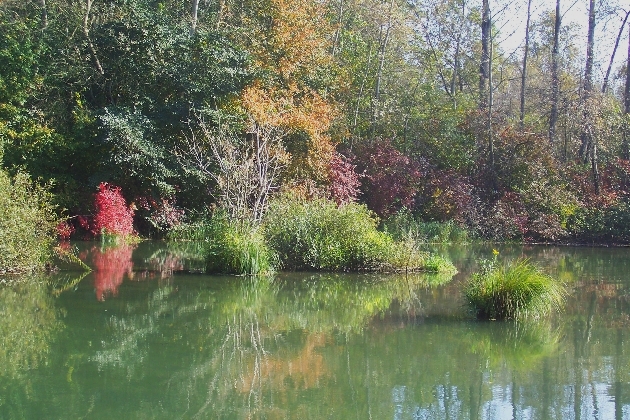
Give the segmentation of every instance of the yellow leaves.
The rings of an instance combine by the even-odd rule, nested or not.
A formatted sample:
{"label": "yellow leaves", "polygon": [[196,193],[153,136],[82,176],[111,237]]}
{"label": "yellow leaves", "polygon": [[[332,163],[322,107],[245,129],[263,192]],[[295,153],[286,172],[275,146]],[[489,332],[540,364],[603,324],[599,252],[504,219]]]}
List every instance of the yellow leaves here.
{"label": "yellow leaves", "polygon": [[285,79],[291,79],[297,73],[304,74],[331,63],[328,51],[332,30],[325,17],[324,5],[306,0],[271,0],[273,13],[271,29],[265,27],[265,34],[260,34],[266,41],[262,50],[254,52],[259,55],[259,63],[264,67],[272,67]]}
{"label": "yellow leaves", "polygon": [[280,127],[289,135],[303,133],[307,135],[306,156],[294,156],[289,168],[291,176],[295,176],[298,172],[312,179],[323,181],[328,177],[328,166],[334,152],[334,147],[327,132],[336,113],[333,107],[314,91],[300,87],[294,82],[286,89],[273,88],[265,89],[258,83],[245,89],[242,98],[245,109],[259,124]]}
{"label": "yellow leaves", "polygon": [[281,128],[286,133],[294,147],[291,151],[291,161],[288,167],[288,180],[302,182],[308,180],[320,184],[328,179],[329,164],[334,152],[334,147],[328,134],[333,120],[338,115],[334,105],[313,88],[313,81],[318,79],[324,69],[331,65],[330,41],[333,31],[325,16],[325,4],[308,0],[270,0],[269,23],[257,27],[258,35],[251,38],[261,40],[252,51],[256,56],[258,65],[264,69],[268,77],[257,81],[243,91],[241,98],[244,109],[258,124]]}

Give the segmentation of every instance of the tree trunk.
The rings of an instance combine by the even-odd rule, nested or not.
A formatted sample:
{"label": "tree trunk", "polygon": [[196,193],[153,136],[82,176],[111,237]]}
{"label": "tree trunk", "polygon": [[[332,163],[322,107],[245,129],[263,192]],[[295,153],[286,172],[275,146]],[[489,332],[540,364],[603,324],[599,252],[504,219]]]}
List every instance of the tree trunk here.
{"label": "tree trunk", "polygon": [[41,8],[42,8],[41,15],[41,25],[42,29],[46,29],[48,25],[48,18],[46,0],[40,0]]}
{"label": "tree trunk", "polygon": [[83,31],[86,38],[92,59],[97,70],[99,74],[104,75],[104,71],[97,54],[94,46],[92,42],[89,34],[90,16],[91,9],[93,4],[93,0],[86,0],[86,8],[83,25]]}
{"label": "tree trunk", "polygon": [[491,181],[493,192],[497,192],[497,179],[495,167],[495,156],[494,143],[492,119],[493,113],[493,83],[492,70],[493,48],[492,34],[490,30],[489,37],[490,41],[489,50],[489,60],[488,87],[489,92],[488,93],[487,116],[487,129],[489,153],[490,167]]}
{"label": "tree trunk", "polygon": [[561,26],[560,0],[557,0],[554,25],[554,37],[552,50],[551,77],[551,110],[549,122],[549,140],[552,145],[554,145],[556,141],[556,128],[558,116],[559,88],[559,77],[558,73],[559,61],[559,34]]}
{"label": "tree trunk", "polygon": [[625,114],[630,114],[630,26],[629,29],[629,33],[628,54],[627,58],[626,77],[624,97],[624,110]]}
{"label": "tree trunk", "polygon": [[376,122],[378,119],[379,108],[381,93],[382,76],[385,62],[385,56],[387,47],[389,40],[392,23],[392,18],[394,2],[395,1],[391,0],[387,24],[386,28],[381,27],[381,32],[379,38],[379,58],[373,99],[372,104],[372,118],[371,131],[374,130]]}
{"label": "tree trunk", "polygon": [[600,176],[598,168],[597,144],[596,140],[592,134],[592,132],[589,132],[589,136],[591,143],[591,167],[592,171],[593,181],[595,192],[598,196],[600,193]]}
{"label": "tree trunk", "polygon": [[457,37],[453,68],[453,71],[450,83],[450,89],[452,96],[454,108],[457,108],[456,85],[456,82],[458,74],[459,68],[459,60],[461,37],[461,31]]}
{"label": "tree trunk", "polygon": [[587,47],[587,52],[585,69],[584,92],[584,97],[588,97],[593,88],[592,83],[593,72],[594,56],[594,43],[595,21],[595,0],[589,0],[589,13]]}
{"label": "tree trunk", "polygon": [[[592,79],[594,55],[594,41],[595,19],[595,0],[589,0],[589,15],[588,33],[587,44],[587,51],[585,67],[583,90],[582,101],[586,109],[586,103],[591,96],[592,88]],[[579,157],[587,164],[591,146],[591,139],[587,130],[588,121],[586,121],[589,117],[587,111],[585,111],[583,117],[583,126],[580,138],[581,140],[581,145],[579,151]]]}
{"label": "tree trunk", "polygon": [[606,93],[608,86],[609,79],[615,57],[622,34],[627,21],[630,14],[630,9],[626,14],[622,24],[619,30],[613,50],[611,56],[605,77],[603,82],[602,89],[602,93]]}
{"label": "tree trunk", "polygon": [[486,86],[489,78],[490,68],[490,54],[489,47],[490,41],[491,19],[489,3],[489,0],[483,0],[483,7],[481,28],[482,32],[482,50],[481,61],[479,71],[480,75],[479,84],[479,109],[483,110],[487,108],[488,102],[488,95]]}
{"label": "tree trunk", "polygon": [[218,9],[217,14],[215,29],[219,30],[223,22],[225,13],[226,5],[226,1],[224,0],[219,0],[219,5]]}
{"label": "tree trunk", "polygon": [[337,47],[339,42],[340,35],[342,30],[343,20],[343,10],[344,0],[340,0],[339,2],[338,15],[338,19],[337,26],[333,40],[331,52],[331,56],[332,54],[333,58],[336,54]]}
{"label": "tree trunk", "polygon": [[[456,94],[458,75],[459,77],[460,58],[461,40],[463,31],[458,31],[456,42],[456,46],[454,59],[453,70],[451,81],[451,90],[453,101],[453,105],[456,110],[457,107],[457,98]],[[462,0],[462,7],[461,11],[462,15],[461,14],[462,22],[465,18],[465,14],[466,2]]]}
{"label": "tree trunk", "polygon": [[626,77],[624,97],[624,110],[625,116],[624,123],[623,146],[622,154],[624,159],[630,160],[630,127],[628,126],[630,122],[628,120],[630,116],[630,27],[629,30],[629,34],[628,51],[626,73]]}
{"label": "tree trunk", "polygon": [[198,12],[199,0],[192,0],[191,21],[191,28],[190,32],[191,36],[195,35],[198,18]]}
{"label": "tree trunk", "polygon": [[525,106],[526,77],[527,75],[527,63],[529,48],[529,32],[530,28],[531,8],[531,0],[528,0],[527,16],[526,23],[525,42],[523,59],[521,81],[520,104],[520,126],[522,130],[524,128]]}

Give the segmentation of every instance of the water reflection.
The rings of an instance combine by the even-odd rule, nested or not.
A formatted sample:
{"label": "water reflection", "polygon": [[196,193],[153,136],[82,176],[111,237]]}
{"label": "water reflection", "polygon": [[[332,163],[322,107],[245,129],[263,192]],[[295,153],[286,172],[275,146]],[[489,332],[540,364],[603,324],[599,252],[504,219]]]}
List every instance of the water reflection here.
{"label": "water reflection", "polygon": [[[538,261],[533,249],[500,250],[504,259],[525,255],[544,264],[546,270],[563,274],[572,290],[564,311],[543,323],[479,322],[468,319],[460,294],[461,285],[484,249],[468,254],[461,250],[456,264],[460,272],[456,278],[317,274],[284,274],[271,278],[219,277],[196,274],[195,251],[182,246],[172,253],[156,243],[144,243],[129,251],[117,251],[122,261],[117,263],[115,287],[102,289],[103,302],[94,302],[97,273],[90,273],[82,283],[63,288],[56,301],[39,288],[29,292],[38,299],[45,295],[49,314],[53,303],[67,312],[63,335],[53,326],[36,335],[44,350],[34,352],[37,364],[20,364],[28,370],[29,383],[5,372],[1,393],[10,396],[0,401],[0,419],[13,407],[22,407],[8,418],[254,418],[505,419],[621,419],[630,418],[630,363],[629,286],[623,270],[607,266],[627,263],[623,253],[597,255],[589,250],[544,248]],[[32,318],[28,324],[56,325],[60,319],[58,310],[52,322]],[[104,271],[114,262],[113,254],[102,258]],[[18,301],[24,296],[14,291],[5,301]],[[4,305],[21,316],[17,304]],[[21,327],[6,325],[7,332]],[[19,352],[28,345],[12,346]],[[10,365],[13,355],[2,360]]]}
{"label": "water reflection", "polygon": [[0,287],[0,418],[28,418],[28,412],[36,393],[39,377],[35,374],[38,370],[46,367],[53,348],[53,343],[62,329],[63,325],[59,318],[63,314],[54,306],[54,299],[50,294],[43,278],[28,276],[15,285]]}
{"label": "water reflection", "polygon": [[93,269],[94,285],[97,300],[103,301],[109,296],[117,296],[119,288],[125,278],[132,279],[134,276],[132,256],[135,246],[130,244],[123,243],[112,246],[94,246],[82,252],[79,256],[85,262]]}
{"label": "water reflection", "polygon": [[196,271],[202,271],[203,257],[202,253],[203,249],[193,244],[170,244],[166,247],[162,244],[156,246],[152,243],[136,244],[123,243],[103,245],[96,245],[92,243],[82,244],[82,250],[78,257],[93,269],[93,282],[96,298],[99,301],[117,297],[120,288],[125,280],[130,281],[137,281],[157,279],[163,280],[172,278],[175,273]]}
{"label": "water reflection", "polygon": [[62,325],[58,318],[60,312],[54,308],[54,300],[50,294],[43,278],[29,277],[12,286],[0,288],[0,377],[20,377],[27,371],[36,368],[43,363],[50,350],[51,343]]}

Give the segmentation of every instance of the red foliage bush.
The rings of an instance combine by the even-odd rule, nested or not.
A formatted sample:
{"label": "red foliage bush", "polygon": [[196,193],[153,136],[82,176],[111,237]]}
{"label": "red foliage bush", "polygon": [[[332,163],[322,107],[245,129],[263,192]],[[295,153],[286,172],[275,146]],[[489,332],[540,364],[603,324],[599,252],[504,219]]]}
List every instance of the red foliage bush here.
{"label": "red foliage bush", "polygon": [[116,187],[104,182],[99,185],[99,190],[95,197],[95,213],[92,231],[94,235],[99,235],[103,233],[126,236],[134,234],[133,223],[134,210],[126,205],[124,197],[122,196],[120,187]]}
{"label": "red foliage bush", "polygon": [[484,237],[498,240],[522,239],[528,231],[527,227],[529,219],[529,215],[519,195],[512,192],[505,192],[501,198],[495,202],[486,216]]}
{"label": "red foliage bush", "polygon": [[355,171],[356,165],[353,165],[351,159],[339,153],[335,153],[330,163],[330,169],[329,180],[330,178],[329,192],[332,199],[339,205],[345,204],[356,201],[360,191],[360,185],[359,174]]}
{"label": "red foliage bush", "polygon": [[61,221],[61,222],[57,224],[56,228],[57,234],[60,240],[65,241],[69,240],[71,236],[75,231],[75,230],[74,226],[66,221]]}
{"label": "red foliage bush", "polygon": [[426,181],[422,189],[418,198],[417,208],[423,219],[442,222],[453,220],[461,224],[467,223],[471,217],[471,213],[477,212],[479,206],[478,199],[474,194],[474,187],[468,178],[457,173],[451,170],[432,170],[427,173]]}
{"label": "red foliage bush", "polygon": [[598,194],[595,190],[591,168],[578,163],[567,167],[566,172],[567,178],[571,180],[569,184],[571,189],[580,200],[582,207],[594,209],[601,209],[611,207],[618,203],[620,197],[625,197],[627,186],[624,179],[627,175],[625,173],[625,165],[623,160],[614,161],[608,166],[603,168],[600,174],[600,190]]}
{"label": "red foliage bush", "polygon": [[412,160],[396,149],[389,140],[379,140],[360,147],[357,152],[357,166],[364,175],[365,181],[361,184],[365,203],[382,218],[394,213],[403,207],[412,208],[422,179],[422,168],[420,164]]}

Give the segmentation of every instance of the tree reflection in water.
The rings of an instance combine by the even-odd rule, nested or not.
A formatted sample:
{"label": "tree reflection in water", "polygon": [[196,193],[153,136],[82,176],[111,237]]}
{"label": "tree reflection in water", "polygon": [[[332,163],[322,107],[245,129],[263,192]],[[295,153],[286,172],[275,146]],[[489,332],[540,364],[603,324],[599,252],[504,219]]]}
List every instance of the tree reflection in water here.
{"label": "tree reflection in water", "polygon": [[[42,407],[54,407],[54,418],[79,418],[88,413],[99,418],[398,418],[496,419],[501,418],[626,418],[630,412],[629,283],[600,280],[605,264],[593,257],[583,258],[578,251],[545,248],[545,258],[561,263],[546,267],[559,273],[579,263],[584,270],[563,275],[572,289],[565,311],[544,322],[530,324],[506,322],[479,322],[468,319],[459,292],[467,274],[466,269],[451,282],[427,277],[388,277],[375,275],[281,274],[274,278],[223,277],[181,274],[158,282],[132,283],[115,299],[108,293],[106,303],[87,302],[81,297],[92,293],[91,280],[61,294],[58,301],[67,306],[68,342],[59,345],[63,365],[29,396]],[[161,278],[163,273],[179,271],[177,260],[144,243],[134,250],[136,279]],[[48,389],[60,390],[58,403],[47,406]]]}
{"label": "tree reflection in water", "polygon": [[103,301],[109,296],[117,296],[119,288],[126,276],[130,280],[134,275],[133,268],[134,264],[132,258],[135,245],[123,243],[115,246],[106,246],[100,247],[94,246],[81,254],[82,260],[87,261],[94,271],[94,286],[97,300]]}
{"label": "tree reflection in water", "polygon": [[29,277],[21,280],[17,285],[0,288],[0,377],[8,376],[12,377],[19,376],[24,372],[39,366],[49,352],[51,343],[56,333],[61,329],[62,325],[58,319],[59,314],[54,305],[54,300],[48,290],[45,279],[34,277]]}

